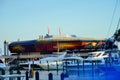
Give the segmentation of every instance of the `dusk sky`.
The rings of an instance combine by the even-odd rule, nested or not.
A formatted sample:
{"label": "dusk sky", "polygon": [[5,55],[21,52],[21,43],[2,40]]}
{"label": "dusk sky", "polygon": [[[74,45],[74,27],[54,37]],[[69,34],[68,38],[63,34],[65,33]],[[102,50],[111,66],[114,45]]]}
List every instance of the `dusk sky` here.
{"label": "dusk sky", "polygon": [[4,52],[3,48],[4,48],[3,44],[4,40],[6,40],[10,42],[15,41],[17,41],[17,39],[24,40],[29,40],[38,39],[39,37],[39,35],[46,35],[48,32],[48,28],[49,26],[51,36],[52,35],[58,35],[58,30],[60,26],[61,34],[65,35],[66,34],[73,35],[73,34],[79,37],[101,38],[110,38],[114,33],[116,29],[120,15],[120,1],[118,0],[0,0],[0,48],[2,49],[2,53]]}

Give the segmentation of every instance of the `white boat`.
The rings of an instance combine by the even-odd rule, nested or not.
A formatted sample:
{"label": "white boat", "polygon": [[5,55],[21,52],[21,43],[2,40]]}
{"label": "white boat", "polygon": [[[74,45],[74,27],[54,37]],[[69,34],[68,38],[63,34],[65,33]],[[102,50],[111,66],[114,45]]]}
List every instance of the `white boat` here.
{"label": "white boat", "polygon": [[[89,66],[91,70],[92,65],[100,65],[98,66],[106,64],[105,63],[105,58],[109,58],[110,51],[106,50],[108,51],[102,51],[92,52],[88,53],[88,57],[85,59],[79,56],[75,56],[75,53],[73,53],[73,56],[67,57],[65,57],[65,56],[67,52],[62,52],[61,55],[57,56],[51,56],[45,57],[39,60],[35,61],[36,60],[32,61],[34,60],[31,61],[27,60],[29,61],[25,63],[21,63],[19,64],[25,67],[23,68],[28,68],[29,66],[27,65],[31,64],[30,65],[39,67],[46,70],[51,69],[49,70],[54,69],[63,69],[64,66],[65,68],[67,64],[67,67],[75,67],[73,68],[80,66],[78,67],[83,67],[85,68]],[[114,51],[110,52],[114,55],[116,55],[112,52]]]}
{"label": "white boat", "polygon": [[90,55],[95,58],[103,58],[108,62],[117,63],[115,62],[120,63],[120,51],[118,49],[114,49],[112,50],[106,50],[93,52],[91,52],[87,55]]}
{"label": "white boat", "polygon": [[39,64],[42,69],[47,69],[45,70],[51,69],[49,70],[53,69],[51,70],[58,69],[62,69],[63,67],[63,62],[62,61],[67,53],[68,52],[62,52],[61,55],[56,57],[57,56],[53,57],[54,56],[50,57],[46,57],[42,59],[40,59],[40,64]]}
{"label": "white boat", "polygon": [[88,56],[92,56],[94,58],[108,58],[109,56],[109,54],[104,51],[95,51],[97,52],[92,52],[88,53]]}
{"label": "white boat", "polygon": [[45,57],[41,59],[37,60],[29,60],[26,62],[22,62],[18,64],[25,69],[29,69],[29,66],[36,68],[39,68],[40,70],[40,68],[48,70],[46,69],[58,69],[56,68],[61,69],[62,67],[62,60],[65,56],[67,52],[61,52],[57,53],[59,52],[55,53],[54,51],[54,54],[59,54],[59,56],[51,56]]}
{"label": "white boat", "polygon": [[99,57],[94,57],[90,55],[89,54],[88,58],[85,59],[79,56],[75,56],[67,57],[63,59],[64,65],[65,68],[69,70],[79,70],[77,69],[82,70],[92,70],[93,68],[96,69],[100,66],[101,66],[105,65],[105,61],[104,58],[97,56]]}

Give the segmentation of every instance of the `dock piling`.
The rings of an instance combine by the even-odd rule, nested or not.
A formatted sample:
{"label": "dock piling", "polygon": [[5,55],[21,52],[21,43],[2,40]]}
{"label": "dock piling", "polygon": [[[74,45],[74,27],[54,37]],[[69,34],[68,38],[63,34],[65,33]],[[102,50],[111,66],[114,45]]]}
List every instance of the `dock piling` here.
{"label": "dock piling", "polygon": [[47,60],[47,66],[49,72],[49,62]]}
{"label": "dock piling", "polygon": [[[17,70],[17,74],[21,74],[20,70]],[[17,80],[21,80],[21,77],[18,77]]]}
{"label": "dock piling", "polygon": [[35,80],[39,80],[39,72],[37,70],[35,73]]}
{"label": "dock piling", "polygon": [[65,80],[64,79],[69,77],[69,75],[68,74],[63,72],[62,74],[61,72],[61,80]]}
{"label": "dock piling", "polygon": [[5,75],[5,70],[1,68],[0,69],[0,75]]}
{"label": "dock piling", "polygon": [[28,73],[30,72],[26,71],[26,80],[29,80]]}
{"label": "dock piling", "polygon": [[47,80],[53,80],[53,74],[51,73],[48,74],[49,79]]}

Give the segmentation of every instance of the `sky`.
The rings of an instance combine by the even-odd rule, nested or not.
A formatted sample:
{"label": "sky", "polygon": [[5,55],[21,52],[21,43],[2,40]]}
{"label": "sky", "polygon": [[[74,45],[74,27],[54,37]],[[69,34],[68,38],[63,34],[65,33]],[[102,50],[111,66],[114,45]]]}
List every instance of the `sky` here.
{"label": "sky", "polygon": [[59,34],[58,30],[60,27],[61,33],[61,34],[66,35],[64,34],[75,35],[79,37],[101,38],[110,38],[114,33],[116,29],[120,15],[120,1],[118,0],[0,0],[0,48],[2,49],[2,53],[4,52],[3,47],[4,49],[4,42],[5,40],[9,42],[16,41],[19,39],[22,41],[23,40],[29,40],[38,39],[40,35],[46,35],[48,32],[48,28],[49,26],[51,36],[52,35],[57,35]]}

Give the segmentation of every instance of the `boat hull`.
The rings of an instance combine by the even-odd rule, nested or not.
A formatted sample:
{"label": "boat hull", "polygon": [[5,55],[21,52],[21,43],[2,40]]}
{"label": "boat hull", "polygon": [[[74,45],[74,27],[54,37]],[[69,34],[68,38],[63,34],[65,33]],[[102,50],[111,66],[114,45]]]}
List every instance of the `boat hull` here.
{"label": "boat hull", "polygon": [[74,64],[64,65],[64,68],[67,70],[95,70],[100,68],[98,67],[102,67],[106,65],[105,64],[101,64],[91,63],[89,64],[81,64],[77,65],[79,64]]}
{"label": "boat hull", "polygon": [[55,63],[57,62],[51,62],[49,63],[41,63],[40,66],[42,69],[47,70],[56,70],[59,69],[57,70],[63,69],[63,63],[61,62]]}

